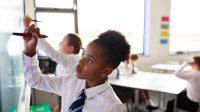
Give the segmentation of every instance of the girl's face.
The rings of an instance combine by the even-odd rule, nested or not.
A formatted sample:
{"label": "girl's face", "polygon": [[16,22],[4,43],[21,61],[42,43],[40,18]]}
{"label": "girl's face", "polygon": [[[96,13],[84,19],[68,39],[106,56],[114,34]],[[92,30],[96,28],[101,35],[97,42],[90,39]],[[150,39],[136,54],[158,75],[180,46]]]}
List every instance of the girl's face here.
{"label": "girl's face", "polygon": [[103,54],[103,49],[99,46],[93,42],[89,43],[84,51],[83,58],[80,60],[78,66],[77,64],[76,75],[79,79],[86,79],[86,81],[92,83],[96,84],[104,82],[108,75],[112,72],[111,68],[107,67],[106,61]]}
{"label": "girl's face", "polygon": [[193,70],[198,71],[200,70],[200,66],[199,68],[198,64],[196,64],[194,59],[191,59],[188,63],[192,68]]}
{"label": "girl's face", "polygon": [[59,48],[60,46],[59,52],[63,53],[64,54],[72,54],[73,52],[73,46],[69,45],[68,42],[68,36],[65,36],[61,42],[59,44]]}

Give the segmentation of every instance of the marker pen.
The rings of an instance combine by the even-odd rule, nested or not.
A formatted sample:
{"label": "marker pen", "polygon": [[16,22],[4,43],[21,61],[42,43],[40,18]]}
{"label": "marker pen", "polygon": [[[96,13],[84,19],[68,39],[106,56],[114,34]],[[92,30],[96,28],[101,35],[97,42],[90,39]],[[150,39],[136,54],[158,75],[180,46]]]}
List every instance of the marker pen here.
{"label": "marker pen", "polygon": [[[32,37],[32,33],[20,33],[14,32],[11,34],[18,36],[19,36]],[[39,37],[40,38],[47,38],[49,36],[41,34]]]}
{"label": "marker pen", "polygon": [[31,21],[36,22],[41,22],[43,21],[33,20]]}

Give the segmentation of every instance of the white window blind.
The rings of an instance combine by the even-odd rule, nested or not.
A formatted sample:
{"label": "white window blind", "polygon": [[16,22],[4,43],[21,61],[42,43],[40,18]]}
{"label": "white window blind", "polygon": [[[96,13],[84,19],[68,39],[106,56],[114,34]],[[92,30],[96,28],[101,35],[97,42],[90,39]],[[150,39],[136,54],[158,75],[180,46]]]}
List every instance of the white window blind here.
{"label": "white window blind", "polygon": [[79,0],[78,3],[78,18],[79,34],[84,38],[83,40],[83,44],[85,45],[92,40],[96,38],[101,33],[110,29],[119,31],[127,37],[127,39],[131,45],[131,52],[134,53],[143,53],[143,39],[144,27],[144,0]]}
{"label": "white window blind", "polygon": [[200,6],[200,1],[198,0],[171,0],[171,8],[170,27],[170,47],[169,49],[170,53],[176,53],[181,52],[179,53],[186,52],[196,52],[200,51],[200,47],[198,47],[200,42],[200,27],[199,29],[200,23],[200,12],[199,14],[200,9],[199,4]]}

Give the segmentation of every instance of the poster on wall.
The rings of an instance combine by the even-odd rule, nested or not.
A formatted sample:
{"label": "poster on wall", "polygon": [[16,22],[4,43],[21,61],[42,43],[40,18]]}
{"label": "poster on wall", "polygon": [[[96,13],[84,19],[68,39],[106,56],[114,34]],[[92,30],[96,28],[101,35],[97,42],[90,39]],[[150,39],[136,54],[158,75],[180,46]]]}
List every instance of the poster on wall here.
{"label": "poster on wall", "polygon": [[161,27],[160,36],[160,44],[165,45],[163,44],[168,44],[169,34],[169,17],[167,16],[162,16],[161,18],[161,22],[160,29]]}

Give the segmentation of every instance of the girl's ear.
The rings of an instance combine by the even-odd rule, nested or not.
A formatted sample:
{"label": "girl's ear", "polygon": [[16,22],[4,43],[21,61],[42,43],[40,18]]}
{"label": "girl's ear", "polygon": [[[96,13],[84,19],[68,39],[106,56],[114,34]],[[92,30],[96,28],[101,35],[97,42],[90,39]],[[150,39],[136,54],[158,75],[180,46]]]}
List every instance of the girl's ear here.
{"label": "girl's ear", "polygon": [[74,48],[71,44],[69,47],[68,45],[68,50],[69,48],[72,53],[74,52]]}
{"label": "girl's ear", "polygon": [[106,67],[102,75],[104,76],[102,77],[108,77],[108,75],[109,75],[113,72],[113,68],[109,67]]}

